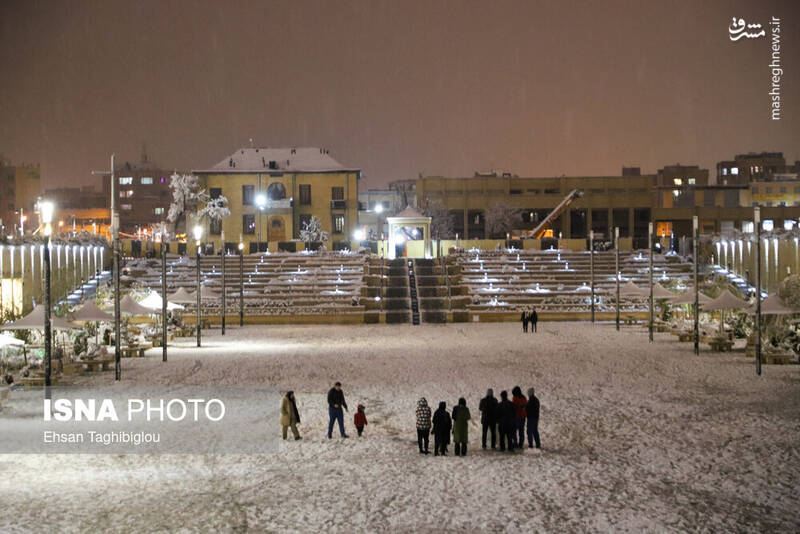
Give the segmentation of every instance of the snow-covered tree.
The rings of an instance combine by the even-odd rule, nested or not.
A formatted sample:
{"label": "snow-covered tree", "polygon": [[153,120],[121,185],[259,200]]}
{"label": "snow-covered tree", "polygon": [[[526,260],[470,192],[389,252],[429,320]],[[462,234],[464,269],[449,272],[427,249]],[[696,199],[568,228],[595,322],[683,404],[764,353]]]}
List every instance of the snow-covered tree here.
{"label": "snow-covered tree", "polygon": [[438,237],[443,239],[453,237],[454,235],[454,226],[453,217],[444,204],[440,199],[425,198],[419,207],[424,216],[431,217],[431,234],[434,239]]}
{"label": "snow-covered tree", "polygon": [[798,309],[800,306],[800,275],[794,274],[786,277],[781,283],[778,290],[778,294],[783,304],[789,307]]}
{"label": "snow-covered tree", "polygon": [[498,201],[493,204],[487,209],[485,214],[486,224],[490,236],[504,238],[506,233],[510,233],[521,221],[521,210],[504,201]]}
{"label": "snow-covered tree", "polygon": [[312,216],[308,222],[304,222],[299,234],[302,241],[307,242],[324,242],[329,240],[329,234],[322,230],[322,223],[316,216]]}
{"label": "snow-covered tree", "polygon": [[212,224],[220,222],[225,217],[229,216],[230,212],[228,199],[225,196],[221,195],[219,197],[212,199],[211,198],[207,199],[205,205],[198,212],[198,218],[202,220],[206,219]]}
{"label": "snow-covered tree", "polygon": [[170,232],[168,227],[166,223],[162,221],[163,222],[154,223],[150,225],[151,235],[155,236],[157,235],[164,236],[168,236]]}
{"label": "snow-covered tree", "polygon": [[188,214],[196,212],[199,205],[203,204],[208,198],[204,191],[199,188],[199,180],[197,176],[189,174],[180,175],[176,173],[170,177],[170,188],[172,192],[172,202],[169,208],[167,219],[173,226],[174,233],[177,233],[181,222],[184,222],[183,228],[185,231],[186,227],[185,221]]}

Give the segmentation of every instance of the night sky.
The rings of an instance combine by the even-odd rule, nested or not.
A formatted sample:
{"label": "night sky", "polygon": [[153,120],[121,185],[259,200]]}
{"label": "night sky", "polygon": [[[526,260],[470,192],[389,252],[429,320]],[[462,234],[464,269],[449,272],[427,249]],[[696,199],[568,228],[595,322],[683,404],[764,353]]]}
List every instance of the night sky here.
{"label": "night sky", "polygon": [[[715,163],[744,151],[782,150],[790,162],[800,158],[800,1],[633,1],[575,2],[557,1],[307,2],[135,1],[44,2],[0,1],[0,152],[15,163],[40,162],[47,187],[93,183],[90,170],[106,168],[111,151],[120,159],[138,160],[143,142],[151,158],[166,168],[207,168],[253,138],[258,146],[322,146],[345,165],[363,168],[366,189],[419,174],[470,175],[476,170],[505,169],[525,176],[619,174],[622,165],[639,165],[645,173],[673,163],[700,164],[714,172]],[[769,22],[772,15],[781,18],[782,121],[770,121]],[[765,38],[731,41],[727,32],[733,16],[766,26]]]}

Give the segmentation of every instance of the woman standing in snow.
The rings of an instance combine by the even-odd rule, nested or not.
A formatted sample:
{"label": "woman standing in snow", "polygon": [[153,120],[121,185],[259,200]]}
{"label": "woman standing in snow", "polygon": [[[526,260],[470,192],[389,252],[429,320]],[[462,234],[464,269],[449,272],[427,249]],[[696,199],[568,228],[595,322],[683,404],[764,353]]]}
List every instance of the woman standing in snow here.
{"label": "woman standing in snow", "polygon": [[455,456],[465,456],[467,451],[468,435],[468,422],[471,418],[469,410],[466,404],[466,400],[463,397],[458,400],[458,405],[454,407],[452,414],[453,424],[453,437],[455,452]]}
{"label": "woman standing in snow", "polygon": [[445,402],[441,401],[438,408],[433,416],[433,426],[435,450],[434,456],[442,455],[446,457],[447,448],[450,438],[450,434],[452,426],[451,416],[447,411]]}
{"label": "woman standing in snow", "polygon": [[288,391],[284,398],[282,400],[280,412],[281,414],[280,422],[282,426],[282,436],[285,441],[287,439],[288,429],[291,428],[295,440],[299,440],[302,439],[299,433],[296,425],[300,423],[300,419],[296,404],[295,397],[293,391]]}
{"label": "woman standing in snow", "polygon": [[429,437],[431,426],[431,411],[426,399],[423,397],[419,399],[415,413],[416,417],[416,423],[419,451],[420,454],[429,454]]}

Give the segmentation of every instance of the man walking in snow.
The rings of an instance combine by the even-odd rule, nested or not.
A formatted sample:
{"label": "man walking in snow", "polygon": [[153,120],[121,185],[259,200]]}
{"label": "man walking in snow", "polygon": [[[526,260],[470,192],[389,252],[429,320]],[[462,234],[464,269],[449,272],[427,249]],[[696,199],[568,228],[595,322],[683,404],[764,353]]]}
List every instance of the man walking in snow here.
{"label": "man walking in snow", "polygon": [[347,411],[347,406],[341,386],[341,383],[337,381],[328,393],[327,399],[329,407],[329,424],[327,437],[331,440],[334,423],[337,420],[341,435],[344,439],[348,437],[345,433],[343,421],[343,408]]}

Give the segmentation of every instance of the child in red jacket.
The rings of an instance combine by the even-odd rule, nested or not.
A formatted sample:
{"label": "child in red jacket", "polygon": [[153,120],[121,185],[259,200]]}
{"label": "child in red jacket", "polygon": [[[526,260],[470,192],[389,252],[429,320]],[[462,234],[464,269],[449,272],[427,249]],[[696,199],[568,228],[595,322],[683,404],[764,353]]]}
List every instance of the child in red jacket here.
{"label": "child in red jacket", "polygon": [[362,436],[364,428],[367,424],[367,419],[365,413],[365,408],[362,404],[358,404],[357,411],[354,416],[354,424],[357,430],[358,436]]}

